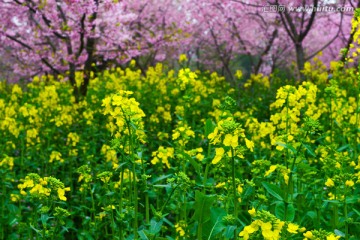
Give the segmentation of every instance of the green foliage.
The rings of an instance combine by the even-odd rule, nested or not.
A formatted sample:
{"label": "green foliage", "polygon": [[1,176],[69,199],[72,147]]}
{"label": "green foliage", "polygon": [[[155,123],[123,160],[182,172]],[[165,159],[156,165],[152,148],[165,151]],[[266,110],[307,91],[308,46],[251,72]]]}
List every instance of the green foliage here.
{"label": "green foliage", "polygon": [[[356,69],[334,68],[332,82],[325,79],[324,69],[316,65],[306,65],[304,71],[305,81],[287,85],[278,73],[270,76],[253,75],[246,78],[238,71],[239,88],[232,88],[217,74],[181,68],[176,73],[160,64],[148,69],[145,76],[137,69],[110,69],[92,76],[86,99],[76,104],[68,83],[56,81],[51,77],[37,77],[24,88],[0,82],[0,127],[3,134],[0,139],[1,225],[0,239],[234,239],[236,235],[240,239],[309,239],[314,235],[320,239],[356,239],[360,232],[356,226],[360,223],[359,189],[360,175],[359,150],[359,87]],[[77,82],[81,84],[82,74],[77,72]]]}

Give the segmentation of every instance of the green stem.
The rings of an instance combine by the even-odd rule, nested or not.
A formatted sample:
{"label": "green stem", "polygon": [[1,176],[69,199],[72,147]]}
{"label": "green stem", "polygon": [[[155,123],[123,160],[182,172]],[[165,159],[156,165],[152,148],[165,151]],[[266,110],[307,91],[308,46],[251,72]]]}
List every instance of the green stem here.
{"label": "green stem", "polygon": [[129,153],[131,158],[132,168],[133,177],[132,182],[133,191],[134,209],[135,213],[134,214],[133,232],[135,240],[138,239],[138,191],[136,177],[136,165],[134,155],[134,147],[133,142],[134,138],[132,130],[130,125],[131,119],[126,117],[126,115],[125,111],[121,108],[122,111],[124,115],[124,117],[127,127],[129,134]]}
{"label": "green stem", "polygon": [[25,148],[24,139],[23,137],[19,138],[21,139],[21,149],[20,164],[20,176],[23,176],[23,169],[25,169],[24,164],[24,160]]}
{"label": "green stem", "polygon": [[[206,163],[205,171],[203,181],[203,194],[206,194],[206,187],[207,177],[210,165],[209,163]],[[198,240],[202,240],[202,231],[203,233],[202,229],[203,225],[202,222],[202,218],[199,222],[198,227],[198,231],[197,236],[198,234]]]}
{"label": "green stem", "polygon": [[349,232],[348,219],[348,212],[346,199],[346,195],[345,194],[344,203],[344,210],[345,226],[345,240],[348,240],[349,238],[349,234],[348,230]]}
{"label": "green stem", "polygon": [[150,220],[150,215],[149,200],[148,189],[146,173],[145,169],[145,165],[142,157],[141,160],[141,161],[143,173],[144,178],[145,192],[145,214],[146,224],[149,224]]}
{"label": "green stem", "polygon": [[132,166],[133,176],[133,193],[135,214],[134,219],[134,238],[135,240],[137,239],[138,223],[137,217],[138,215],[138,193],[136,179],[135,162],[133,162],[133,168]]}
{"label": "green stem", "polygon": [[[5,221],[5,208],[4,199],[6,195],[6,190],[5,185],[5,181],[3,181],[2,188],[1,205],[2,206],[1,209],[1,223],[2,225]],[[5,233],[4,231],[5,227],[1,227],[1,237],[0,239],[5,239]]]}
{"label": "green stem", "polygon": [[[286,103],[286,144],[288,144],[288,138],[289,122],[289,112],[288,114],[289,110],[289,102],[288,104],[289,93],[287,94]],[[285,165],[287,169],[288,167],[288,161],[287,161],[289,158],[289,149],[286,149],[286,158]]]}
{"label": "green stem", "polygon": [[[206,164],[204,176],[203,181],[203,192],[205,195],[206,191],[206,187],[208,172],[210,167],[210,163],[208,161]],[[211,151],[211,145],[209,142],[208,146],[207,155],[209,158]]]}
{"label": "green stem", "polygon": [[330,122],[331,120],[330,125],[331,123],[330,128],[330,133],[331,143],[333,143],[333,125],[332,110],[332,97],[330,94]]}
{"label": "green stem", "polygon": [[[123,211],[122,206],[123,201],[122,203],[123,195],[123,180],[124,176],[124,172],[123,168],[121,173],[120,180],[120,192],[119,207],[119,211],[121,216]],[[119,234],[120,232],[120,240],[123,240],[124,239],[123,232],[123,228],[122,223],[123,225],[123,220],[121,217],[121,223],[120,230]]]}
{"label": "green stem", "polygon": [[[355,110],[356,116],[356,124],[354,129],[355,131],[355,136],[357,136],[357,134],[359,126],[359,90],[358,92],[359,88],[360,80],[360,75],[358,75],[358,81],[356,85],[356,97],[355,95],[356,103],[356,112]],[[358,145],[356,140],[355,143],[355,148],[354,146],[355,154],[354,159],[357,160],[358,156]],[[360,70],[360,63],[358,66],[358,73]],[[356,139],[356,137],[353,138]]]}
{"label": "green stem", "polygon": [[179,185],[176,185],[175,188],[173,188],[170,194],[165,202],[162,207],[160,211],[162,213],[166,205],[167,205],[171,198],[173,194]]}
{"label": "green stem", "polygon": [[[334,204],[333,209],[333,229],[337,228],[338,224],[338,205],[335,201],[333,204]],[[336,201],[337,199],[337,194],[335,189],[334,198]]]}
{"label": "green stem", "polygon": [[232,180],[233,192],[234,210],[234,217],[236,218],[238,217],[237,208],[237,191],[236,186],[235,169],[235,163],[234,150],[232,146],[231,148],[231,157],[232,175]]}
{"label": "green stem", "polygon": [[206,186],[208,173],[210,165],[211,164],[207,163],[205,169],[205,171],[203,179],[203,192],[205,195],[206,191]]}

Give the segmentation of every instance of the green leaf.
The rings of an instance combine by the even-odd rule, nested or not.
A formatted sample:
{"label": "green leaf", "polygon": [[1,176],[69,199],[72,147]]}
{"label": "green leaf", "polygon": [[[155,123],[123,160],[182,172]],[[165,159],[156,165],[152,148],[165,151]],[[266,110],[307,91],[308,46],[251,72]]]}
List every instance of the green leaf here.
{"label": "green leaf", "polygon": [[199,163],[193,158],[189,155],[183,151],[181,151],[180,154],[184,156],[191,164],[195,169],[197,173],[200,173],[200,169],[201,171]]}
{"label": "green leaf", "polygon": [[290,150],[295,154],[297,154],[297,152],[295,148],[291,145],[281,142],[276,142],[276,144],[280,146]]}
{"label": "green leaf", "polygon": [[341,152],[347,149],[347,147],[348,149],[350,145],[348,144],[346,144],[342,146],[337,149],[338,152]]}
{"label": "green leaf", "polygon": [[307,215],[313,220],[316,218],[317,214],[315,211],[309,211],[305,214]]}
{"label": "green leaf", "polygon": [[345,233],[337,229],[334,230],[335,235],[342,237],[346,238],[344,237],[346,236]]}
{"label": "green leaf", "polygon": [[294,220],[295,216],[295,209],[292,203],[287,205],[287,209],[286,216],[285,215],[285,203],[283,202],[278,202],[276,205],[275,209],[275,213],[276,217],[277,217],[281,220],[286,221],[290,221],[290,222]]}
{"label": "green leaf", "polygon": [[48,220],[52,218],[48,216],[50,215],[45,214],[41,214],[41,217],[40,218],[43,225],[44,226],[45,226]]}
{"label": "green leaf", "polygon": [[30,223],[30,228],[33,229],[36,233],[41,235],[42,237],[41,230],[36,229],[32,224],[31,225]]}
{"label": "green leaf", "polygon": [[149,240],[149,239],[146,235],[144,231],[145,230],[141,230],[139,231],[138,232],[139,236],[141,240]]}
{"label": "green leaf", "polygon": [[216,196],[214,195],[206,195],[199,191],[196,191],[195,194],[195,202],[194,207],[195,211],[192,219],[199,222],[199,224],[201,224],[205,222],[210,220],[211,217],[210,212],[211,214],[210,209],[216,199]]}
{"label": "green leaf", "polygon": [[213,132],[214,128],[214,127],[213,123],[211,119],[207,119],[205,125],[205,137],[208,137],[209,134]]}
{"label": "green leaf", "polygon": [[273,184],[268,183],[266,182],[262,182],[262,184],[269,194],[270,194],[276,198],[281,201],[284,201],[283,196],[282,198],[283,194],[283,193],[279,187]]}
{"label": "green leaf", "polygon": [[157,221],[153,218],[154,219],[151,219],[150,223],[150,227],[149,234],[155,235],[156,234],[160,232],[163,224],[163,220]]}
{"label": "green leaf", "polygon": [[351,196],[346,198],[346,203],[349,204],[357,203],[359,198],[359,196],[357,195],[353,196]]}
{"label": "green leaf", "polygon": [[338,200],[322,200],[326,203],[334,203],[338,204],[341,202]]}
{"label": "green leaf", "polygon": [[211,230],[207,239],[209,240],[213,239],[212,237],[214,234],[214,236],[223,230],[226,227],[222,224],[221,223],[221,219],[219,218],[218,217],[217,221],[216,221],[211,229]]}
{"label": "green leaf", "polygon": [[158,177],[154,178],[155,179],[151,182],[154,184],[155,183],[163,180],[173,176],[173,174],[169,174],[167,175],[162,175]]}
{"label": "green leaf", "polygon": [[247,186],[243,194],[243,198],[245,199],[249,197],[255,193],[255,188],[251,186]]}
{"label": "green leaf", "polygon": [[210,208],[211,216],[211,220],[212,222],[221,221],[223,217],[227,215],[227,211],[226,213],[225,209],[218,207],[212,207]]}
{"label": "green leaf", "polygon": [[229,225],[231,226],[227,226],[224,234],[224,237],[230,239],[234,239],[234,235],[235,231],[237,228],[237,226],[233,225]]}
{"label": "green leaf", "polygon": [[210,209],[211,221],[210,221],[203,226],[203,231],[205,235],[205,238],[203,239],[209,239],[207,240],[213,239],[217,239],[216,236],[218,234],[223,231],[226,227],[222,222],[222,218],[227,215],[226,211],[222,208],[212,207]]}
{"label": "green leaf", "polygon": [[316,155],[314,151],[312,150],[311,146],[308,145],[303,143],[302,145],[304,146],[307,151],[311,156],[316,157]]}
{"label": "green leaf", "polygon": [[153,185],[153,187],[164,188],[171,188],[171,184],[157,184]]}
{"label": "green leaf", "polygon": [[356,208],[351,209],[359,216],[360,216],[360,212],[355,209]]}
{"label": "green leaf", "polygon": [[19,220],[15,217],[16,218],[12,218],[12,220],[10,220],[8,224],[11,226],[17,223],[18,221]]}

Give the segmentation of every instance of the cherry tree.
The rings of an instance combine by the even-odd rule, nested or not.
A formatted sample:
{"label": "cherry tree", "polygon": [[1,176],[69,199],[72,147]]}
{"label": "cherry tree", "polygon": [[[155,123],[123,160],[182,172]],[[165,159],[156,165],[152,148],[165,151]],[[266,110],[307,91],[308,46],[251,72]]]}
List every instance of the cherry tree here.
{"label": "cherry tree", "polygon": [[[238,56],[247,56],[250,62],[250,71],[255,73],[262,72],[270,73],[276,68],[283,67],[295,62],[299,71],[303,69],[305,62],[310,60],[322,50],[325,63],[338,56],[340,49],[349,45],[352,41],[350,30],[351,11],[309,11],[309,9],[326,6],[339,7],[356,7],[360,4],[353,0],[344,0],[333,3],[329,0],[270,0],[266,2],[259,0],[136,0],[0,0],[0,53],[3,61],[7,60],[6,64],[12,68],[14,74],[27,78],[39,74],[66,75],[73,87],[75,96],[85,96],[89,82],[90,72],[125,63],[134,58],[145,75],[145,67],[158,61],[177,58],[180,53],[186,53],[197,62],[212,70],[220,68],[223,74],[232,79],[233,75],[231,65]],[[79,88],[76,83],[75,76],[76,71],[82,71],[85,79]],[[277,11],[267,11],[275,8]]]}
{"label": "cherry tree", "polygon": [[[209,60],[215,60],[215,64],[222,67],[230,75],[229,63],[239,55],[247,55],[251,61],[252,72],[270,72],[279,67],[287,67],[294,61],[300,73],[305,63],[321,52],[323,53],[322,58],[327,64],[331,59],[338,58],[340,49],[346,46],[350,38],[351,22],[355,1],[345,0],[334,3],[330,1],[312,0],[283,1],[275,0],[265,2],[258,0],[250,1],[240,0],[224,1],[220,0],[202,1],[193,2],[194,8],[193,15],[195,16],[197,28],[194,32],[197,44],[193,46],[197,48],[197,52],[202,53],[197,55],[207,66]],[[212,57],[207,57],[212,53]]]}
{"label": "cherry tree", "polygon": [[294,46],[298,70],[301,71],[304,67],[305,62],[311,59],[321,51],[325,51],[325,60],[333,59],[339,55],[340,48],[345,47],[347,39],[351,38],[349,35],[351,27],[350,23],[353,11],[346,12],[354,8],[349,8],[353,2],[349,1],[341,1],[333,3],[329,1],[313,0],[299,1],[276,0],[268,2],[274,6],[284,6],[283,10],[278,12],[283,27]]}
{"label": "cherry tree", "polygon": [[[23,77],[27,77],[45,73],[58,74],[66,74],[74,89],[74,93],[77,98],[86,95],[90,72],[95,70],[95,63],[97,69],[105,68],[113,64],[124,63],[135,57],[155,51],[163,45],[173,42],[178,31],[174,22],[176,18],[172,17],[178,8],[176,1],[168,0],[161,0],[157,1],[151,0],[127,1],[101,0],[0,0],[0,13],[2,17],[0,21],[0,51],[9,54],[16,60],[11,63],[15,73]],[[79,70],[83,71],[84,77],[83,83],[78,89],[74,73]]]}
{"label": "cherry tree", "polygon": [[[192,15],[195,19],[193,33],[194,43],[191,47],[196,48],[195,52],[197,53],[198,60],[209,66],[215,68],[220,66],[225,74],[231,78],[232,76],[230,67],[230,63],[234,58],[240,54],[248,56],[252,67],[253,72],[258,72],[265,61],[265,57],[270,50],[278,36],[279,31],[278,27],[274,24],[274,16],[261,16],[260,8],[232,1],[226,1],[212,0],[210,1],[193,1]],[[259,56],[258,62],[254,62],[253,56]]]}

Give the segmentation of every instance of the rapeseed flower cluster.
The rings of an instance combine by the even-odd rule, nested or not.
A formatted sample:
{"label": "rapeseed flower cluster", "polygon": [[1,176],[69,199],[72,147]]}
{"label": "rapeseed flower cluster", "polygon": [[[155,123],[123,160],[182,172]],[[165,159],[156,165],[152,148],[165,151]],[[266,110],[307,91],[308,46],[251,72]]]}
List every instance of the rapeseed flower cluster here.
{"label": "rapeseed flower cluster", "polygon": [[131,135],[130,131],[133,131],[139,141],[145,142],[144,125],[142,119],[146,114],[140,109],[139,104],[134,98],[130,97],[134,92],[128,91],[120,91],[120,92],[111,96],[107,97],[103,100],[102,105],[104,108],[103,115],[109,115],[110,122],[107,126],[108,128],[115,137],[115,138],[119,138],[123,135]]}
{"label": "rapeseed flower cluster", "polygon": [[195,133],[187,123],[182,121],[179,121],[176,128],[173,130],[172,139],[173,140],[181,146],[183,146],[183,147],[188,143],[191,138],[195,138]]}
{"label": "rapeseed flower cluster", "polygon": [[193,83],[197,77],[197,74],[193,72],[188,68],[184,68],[186,69],[180,69],[179,73],[178,74],[178,78],[177,83],[178,83],[181,90],[185,90],[188,84],[189,85],[193,85]]}
{"label": "rapeseed flower cluster", "polygon": [[296,224],[289,222],[282,221],[278,219],[273,215],[268,212],[263,210],[257,211],[253,208],[254,209],[249,210],[249,214],[255,219],[250,225],[244,227],[244,228],[239,234],[240,237],[245,240],[254,239],[276,240],[285,238],[290,238],[297,234],[305,231],[305,228],[301,228]]}
{"label": "rapeseed flower cluster", "polygon": [[[233,117],[227,117],[227,118],[219,121],[213,132],[209,134],[208,138],[211,144],[216,145],[222,145],[222,147],[215,148],[215,156],[211,163],[216,164],[225,156],[231,157],[232,156],[236,156],[240,158],[244,158],[244,154],[245,146],[252,151],[254,147],[254,143],[246,138],[243,128],[241,128],[240,124],[235,121]],[[239,138],[244,140],[245,144],[239,146]]]}
{"label": "rapeseed flower cluster", "polygon": [[[65,201],[67,200],[65,193],[66,191],[70,191],[70,187],[65,187],[63,183],[59,180],[53,177],[47,177],[41,178],[38,174],[30,173],[25,178],[20,180],[24,183],[18,184],[18,188],[20,189],[20,194],[26,196],[30,192],[30,196],[41,199],[45,199],[49,197],[55,198],[56,195],[60,200]],[[29,189],[28,193],[24,190]]]}
{"label": "rapeseed flower cluster", "polygon": [[14,166],[14,158],[12,157],[6,156],[6,154],[4,158],[0,160],[0,168],[4,168],[7,169],[12,170]]}
{"label": "rapeseed flower cluster", "polygon": [[[303,82],[298,88],[289,85],[282,87],[278,89],[276,97],[276,101],[270,105],[270,109],[281,109],[281,111],[271,115],[270,119],[274,127],[280,131],[286,131],[286,136],[282,136],[274,132],[270,133],[271,143],[273,145],[277,145],[277,142],[281,142],[285,143],[295,142],[294,137],[300,133],[300,118],[302,114],[315,120],[317,120],[325,110],[321,110],[321,109],[317,107],[316,103],[317,86],[309,82]],[[283,149],[283,147],[278,145],[277,147],[278,151]]]}
{"label": "rapeseed flower cluster", "polygon": [[314,230],[310,231],[306,231],[303,235],[305,237],[304,240],[318,239],[325,240],[337,240],[341,238],[340,236],[337,236],[333,233],[326,232],[325,230]]}
{"label": "rapeseed flower cluster", "polygon": [[151,163],[154,165],[161,163],[164,168],[167,167],[168,169],[172,166],[170,166],[169,158],[174,158],[174,148],[170,147],[167,147],[159,146],[158,150],[153,152],[152,155],[153,159],[152,157]]}

